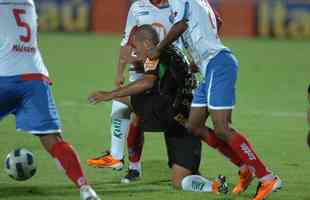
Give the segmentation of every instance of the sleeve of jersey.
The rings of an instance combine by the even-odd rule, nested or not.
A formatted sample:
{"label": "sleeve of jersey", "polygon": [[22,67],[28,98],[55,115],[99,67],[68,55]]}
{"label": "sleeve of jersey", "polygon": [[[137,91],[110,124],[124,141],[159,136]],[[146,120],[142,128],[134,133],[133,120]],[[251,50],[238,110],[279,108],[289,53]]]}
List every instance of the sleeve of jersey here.
{"label": "sleeve of jersey", "polygon": [[126,26],[123,38],[121,42],[121,46],[123,46],[127,45],[128,42],[130,38],[131,33],[133,28],[136,27],[137,24],[136,19],[134,15],[134,6],[132,6],[129,11],[127,18]]}
{"label": "sleeve of jersey", "polygon": [[188,0],[173,0],[172,9],[175,16],[174,19],[174,24],[175,24],[183,20],[184,20],[188,21],[189,19],[190,8],[190,4]]}

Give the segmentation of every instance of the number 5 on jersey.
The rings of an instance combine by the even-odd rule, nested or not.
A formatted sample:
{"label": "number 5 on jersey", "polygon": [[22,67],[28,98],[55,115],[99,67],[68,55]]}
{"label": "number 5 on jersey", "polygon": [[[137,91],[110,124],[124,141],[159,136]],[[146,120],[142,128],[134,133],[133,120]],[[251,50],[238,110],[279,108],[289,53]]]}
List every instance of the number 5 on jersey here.
{"label": "number 5 on jersey", "polygon": [[30,41],[31,39],[31,29],[28,23],[22,20],[21,16],[26,14],[26,10],[22,9],[13,9],[13,14],[14,16],[18,27],[24,28],[26,31],[26,35],[20,35],[19,38],[21,41],[26,43]]}

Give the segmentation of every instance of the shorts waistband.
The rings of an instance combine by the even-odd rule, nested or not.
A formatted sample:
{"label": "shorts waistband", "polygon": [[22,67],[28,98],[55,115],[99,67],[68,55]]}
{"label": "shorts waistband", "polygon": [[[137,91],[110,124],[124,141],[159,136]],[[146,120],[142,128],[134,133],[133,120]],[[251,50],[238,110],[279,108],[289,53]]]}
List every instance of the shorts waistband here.
{"label": "shorts waistband", "polygon": [[42,74],[30,73],[32,74],[26,74],[11,76],[0,76],[0,81],[14,82],[19,81],[27,81],[38,80],[45,81],[49,84],[51,85],[52,83],[52,81],[46,76]]}

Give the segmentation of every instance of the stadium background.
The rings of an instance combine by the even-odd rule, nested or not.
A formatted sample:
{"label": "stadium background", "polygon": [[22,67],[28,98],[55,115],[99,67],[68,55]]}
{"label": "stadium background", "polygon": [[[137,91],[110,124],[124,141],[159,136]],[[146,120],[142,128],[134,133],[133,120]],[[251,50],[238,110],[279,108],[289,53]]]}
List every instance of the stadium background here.
{"label": "stadium background", "polygon": [[[232,1],[224,0],[211,0],[214,7],[218,9],[225,21],[225,25],[222,31],[224,36],[244,36],[248,37],[263,36],[273,36],[277,38],[310,38],[310,4],[309,0],[236,0]],[[118,33],[122,32],[126,20],[127,12],[131,2],[127,0],[71,0],[40,0],[38,3],[41,29],[47,31],[60,31],[73,32],[77,31],[82,32],[90,31],[102,33],[110,32]]]}
{"label": "stadium background", "polygon": [[[234,124],[248,136],[265,161],[285,182],[284,190],[272,196],[269,200],[309,200],[310,170],[309,149],[306,145],[306,133],[308,129],[305,118],[307,105],[306,96],[306,89],[310,79],[310,63],[309,59],[310,45],[310,0],[221,0],[211,2],[222,14],[224,21],[223,31],[224,43],[234,51],[240,61],[241,66],[238,84],[238,101],[234,116]],[[115,200],[150,200],[165,199],[188,200],[207,199],[230,200],[241,200],[250,199],[255,192],[257,181],[252,185],[247,192],[240,197],[227,196],[227,197],[204,194],[177,192],[171,186],[162,134],[147,134],[143,157],[143,180],[129,185],[120,185],[120,178],[127,172],[115,172],[108,170],[90,168],[86,164],[86,159],[98,155],[110,146],[110,116],[111,104],[101,104],[95,107],[87,103],[87,96],[96,89],[112,89],[122,31],[130,2],[125,0],[36,0],[38,8],[40,26],[39,43],[44,59],[54,83],[52,88],[64,127],[64,136],[77,148],[86,173],[97,191],[104,199]],[[70,183],[55,166],[55,162],[44,151],[35,137],[15,132],[14,118],[10,117],[0,122],[0,158],[4,159],[7,153],[18,147],[25,147],[34,153],[38,162],[38,174],[27,182],[14,182],[0,169],[0,200],[43,200],[75,200],[79,198],[77,192]],[[216,152],[204,145],[201,172],[211,178],[221,173],[227,176],[230,186],[235,183],[238,177],[236,168]]]}

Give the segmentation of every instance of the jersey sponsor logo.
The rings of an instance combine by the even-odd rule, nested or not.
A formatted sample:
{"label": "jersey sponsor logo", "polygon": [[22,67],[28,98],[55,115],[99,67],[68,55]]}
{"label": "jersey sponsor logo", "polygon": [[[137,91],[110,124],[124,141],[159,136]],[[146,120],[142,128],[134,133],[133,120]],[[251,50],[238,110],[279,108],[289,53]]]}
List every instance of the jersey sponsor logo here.
{"label": "jersey sponsor logo", "polygon": [[148,57],[146,61],[144,64],[144,68],[145,72],[156,70],[157,66],[158,66],[159,60],[150,60]]}
{"label": "jersey sponsor logo", "polygon": [[242,143],[240,146],[242,150],[246,155],[247,153],[247,157],[248,155],[249,160],[256,160],[256,157],[249,147],[246,143]]}
{"label": "jersey sponsor logo", "polygon": [[177,114],[174,118],[175,122],[176,121],[184,127],[187,127],[188,123],[188,118],[187,118],[182,114],[181,113]]}
{"label": "jersey sponsor logo", "polygon": [[148,11],[140,11],[142,12],[138,12],[137,15],[138,16],[142,16],[149,15],[151,13]]}

